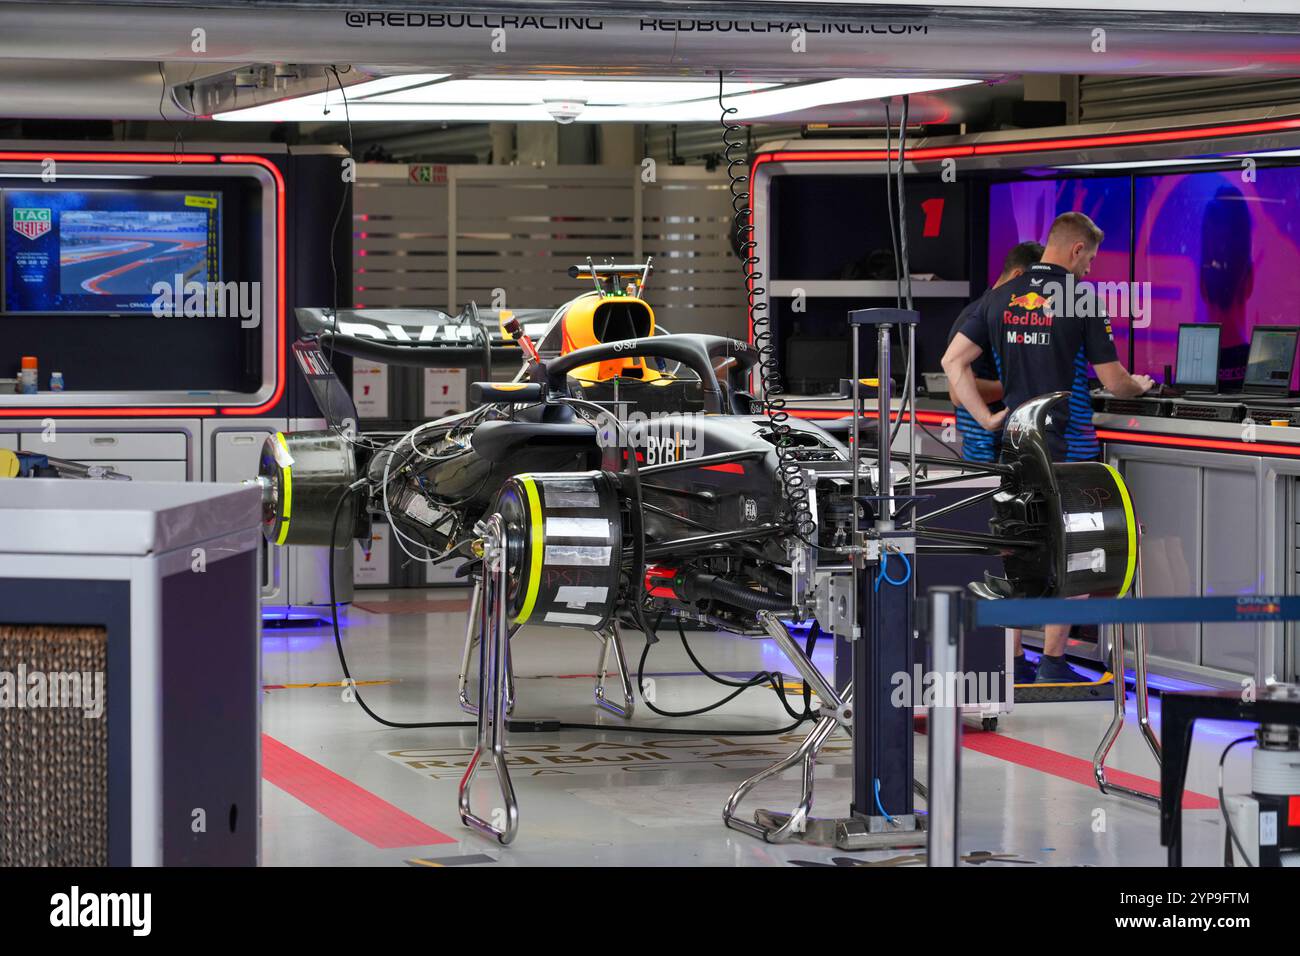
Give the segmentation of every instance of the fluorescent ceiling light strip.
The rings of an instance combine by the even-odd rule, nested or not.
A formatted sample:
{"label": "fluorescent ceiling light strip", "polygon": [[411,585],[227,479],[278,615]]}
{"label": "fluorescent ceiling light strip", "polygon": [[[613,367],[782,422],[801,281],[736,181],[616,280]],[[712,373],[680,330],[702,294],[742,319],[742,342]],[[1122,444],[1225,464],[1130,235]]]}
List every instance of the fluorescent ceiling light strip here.
{"label": "fluorescent ceiling light strip", "polygon": [[[57,175],[58,179],[118,180],[141,179],[147,178],[142,174],[84,174],[68,173],[60,171]],[[44,173],[18,172],[5,172],[0,169],[0,178],[9,178],[40,179],[49,181],[49,177]]]}
{"label": "fluorescent ceiling light strip", "polygon": [[1222,163],[1224,159],[1204,158],[1188,158],[1184,159],[1155,159],[1147,161],[1123,161],[1081,164],[1059,165],[1051,168],[1063,170],[1115,170],[1210,164],[1215,163]]}
{"label": "fluorescent ceiling light strip", "polygon": [[[586,121],[623,120],[635,113],[650,121],[655,118],[680,119],[681,101],[700,104],[713,120],[721,113],[716,105],[717,86],[711,82],[672,82],[537,80],[458,80],[439,83],[433,82],[385,95],[382,91],[358,99],[355,91],[371,84],[362,84],[348,90],[348,112],[354,121],[552,121],[552,115],[543,108],[546,100],[584,100],[590,109],[626,111],[614,116],[607,112],[595,114]],[[328,94],[320,93],[218,113],[214,118],[224,120],[257,121],[341,121],[345,117],[333,115],[341,100],[335,87]],[[734,83],[724,87],[724,97],[765,89],[773,84]]]}
{"label": "fluorescent ceiling light strip", "polygon": [[[383,97],[383,102],[430,106],[479,104],[491,106],[515,104],[532,105],[555,99],[581,99],[590,105],[618,106],[639,104],[664,105],[718,97],[717,81],[647,81],[579,80],[567,79],[475,79],[453,80],[395,92]],[[723,96],[736,95],[772,88],[776,83],[726,83]]]}
{"label": "fluorescent ceiling light strip", "polygon": [[824,106],[873,100],[924,92],[932,92],[983,82],[978,80],[958,79],[846,78],[805,84],[751,94],[732,103],[738,110],[732,119],[747,119],[784,114]]}
{"label": "fluorescent ceiling light strip", "polygon": [[[369,95],[372,81],[349,89],[348,114],[353,121],[428,122],[544,122],[554,120],[544,104],[548,101],[581,101],[585,104],[577,116],[579,122],[717,122],[721,113],[712,82],[691,81],[525,80],[479,80],[457,80]],[[736,110],[729,119],[750,120],[822,107],[953,88],[981,82],[967,79],[849,78],[774,87],[751,83],[724,85],[724,104]],[[322,93],[218,113],[214,118],[229,121],[344,121],[337,90],[328,98]],[[384,79],[410,85],[420,74]],[[354,99],[364,88],[366,97]]]}
{"label": "fluorescent ceiling light strip", "polygon": [[1289,149],[1267,150],[1246,152],[1232,153],[1225,154],[1225,158],[1287,158],[1300,157],[1300,149],[1294,148],[1287,148]]}
{"label": "fluorescent ceiling light strip", "polygon": [[[250,106],[236,106],[232,109],[217,113],[213,119],[245,119],[253,121],[273,121],[281,119],[279,112],[298,121],[328,121],[335,107],[341,107],[345,94],[350,112],[356,100],[363,100],[399,91],[416,84],[434,82],[450,74],[407,74],[396,76],[382,77],[344,86],[342,94],[331,76],[326,76],[324,89],[288,98],[260,103]],[[238,103],[238,91],[234,102]],[[325,112],[329,106],[329,115]]]}
{"label": "fluorescent ceiling light strip", "polygon": [[[407,74],[397,76],[383,77],[344,87],[350,102],[355,98],[363,100],[380,95],[393,96],[400,95],[414,88],[418,88],[446,80],[451,74]],[[337,86],[332,89],[337,93]]]}

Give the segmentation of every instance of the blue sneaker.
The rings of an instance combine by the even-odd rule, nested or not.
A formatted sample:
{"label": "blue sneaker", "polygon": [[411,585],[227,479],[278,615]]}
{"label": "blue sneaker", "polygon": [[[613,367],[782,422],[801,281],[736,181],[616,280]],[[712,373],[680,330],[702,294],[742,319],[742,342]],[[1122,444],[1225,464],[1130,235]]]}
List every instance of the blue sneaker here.
{"label": "blue sneaker", "polygon": [[1014,683],[1019,685],[1035,683],[1037,670],[1034,664],[1028,660],[1023,653],[1014,657]]}
{"label": "blue sneaker", "polygon": [[1092,683],[1091,679],[1075,670],[1067,663],[1064,656],[1054,657],[1044,654],[1039,661],[1035,683],[1062,684],[1085,683]]}

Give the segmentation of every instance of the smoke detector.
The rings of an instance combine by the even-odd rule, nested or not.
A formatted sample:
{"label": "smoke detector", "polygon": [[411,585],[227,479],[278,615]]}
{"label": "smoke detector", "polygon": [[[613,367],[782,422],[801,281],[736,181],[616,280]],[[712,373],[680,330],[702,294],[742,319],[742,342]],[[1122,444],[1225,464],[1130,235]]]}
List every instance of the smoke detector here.
{"label": "smoke detector", "polygon": [[544,99],[543,104],[546,110],[557,123],[564,125],[574,122],[583,111],[587,104],[586,99],[570,98],[562,99]]}

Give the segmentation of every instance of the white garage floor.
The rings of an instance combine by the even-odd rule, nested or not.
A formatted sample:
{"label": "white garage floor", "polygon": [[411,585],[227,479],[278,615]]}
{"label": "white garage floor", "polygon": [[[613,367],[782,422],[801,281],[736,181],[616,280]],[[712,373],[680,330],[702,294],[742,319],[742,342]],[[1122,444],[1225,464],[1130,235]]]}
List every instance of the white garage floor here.
{"label": "white garage floor", "polygon": [[[785,726],[790,721],[770,690],[752,689],[714,715],[668,720],[640,708],[633,723],[649,727],[695,727],[716,731],[708,738],[620,733],[618,719],[593,707],[591,677],[600,645],[586,632],[531,627],[514,638],[518,715],[606,725],[607,731],[514,734],[508,742],[521,815],[518,838],[507,848],[462,827],[457,814],[457,786],[473,747],[474,728],[392,729],[377,724],[343,696],[339,664],[329,626],[263,630],[263,860],[265,865],[717,865],[910,865],[918,851],[907,849],[854,853],[804,845],[769,845],[723,827],[719,814],[737,783],[792,750],[811,724],[783,737],[735,737],[733,731]],[[1111,702],[1024,705],[1002,718],[995,734],[968,723],[962,761],[960,847],[971,866],[1164,866],[1156,810],[1098,792],[1088,781],[1088,762],[1111,716]],[[385,719],[401,722],[472,720],[456,705],[455,686],[463,639],[465,591],[358,591],[359,603],[441,601],[433,613],[372,613],[353,606],[345,616],[343,633],[349,663],[366,702]],[[646,673],[654,678],[658,707],[685,711],[724,696],[726,690],[696,675],[676,636],[665,638],[649,656]],[[770,642],[692,633],[691,646],[707,667],[731,675],[769,668],[793,673]],[[1199,724],[1187,786],[1201,806],[1213,806],[1218,756],[1229,741],[1247,733],[1249,724]],[[818,770],[816,816],[844,816],[850,800],[848,740],[832,739]],[[1185,863],[1221,866],[1223,829],[1217,808],[1185,812]],[[1131,720],[1108,759],[1108,767],[1147,778],[1154,790],[1159,772]],[[747,806],[788,809],[797,794],[794,778],[758,791]],[[1250,746],[1240,746],[1227,758],[1227,790],[1246,789]],[[486,770],[480,770],[476,806],[486,817],[498,802]],[[917,777],[924,781],[926,737],[916,736]],[[636,633],[626,635],[633,669],[644,645]]]}

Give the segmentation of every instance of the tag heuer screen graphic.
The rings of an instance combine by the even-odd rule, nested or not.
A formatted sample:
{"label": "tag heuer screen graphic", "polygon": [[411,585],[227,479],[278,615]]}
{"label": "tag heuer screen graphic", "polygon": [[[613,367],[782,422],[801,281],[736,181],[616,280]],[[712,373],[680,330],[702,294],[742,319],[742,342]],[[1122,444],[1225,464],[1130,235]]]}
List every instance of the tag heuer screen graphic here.
{"label": "tag heuer screen graphic", "polygon": [[51,228],[51,210],[47,208],[23,208],[15,207],[13,211],[13,230],[29,239],[33,240],[49,232]]}

